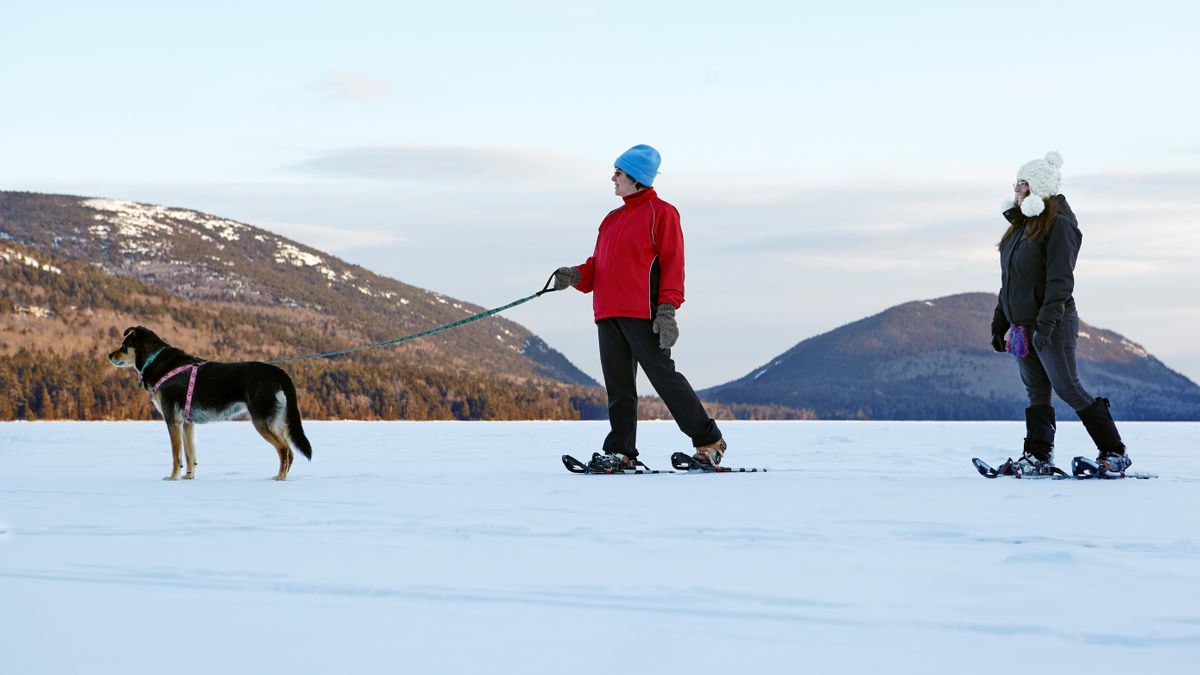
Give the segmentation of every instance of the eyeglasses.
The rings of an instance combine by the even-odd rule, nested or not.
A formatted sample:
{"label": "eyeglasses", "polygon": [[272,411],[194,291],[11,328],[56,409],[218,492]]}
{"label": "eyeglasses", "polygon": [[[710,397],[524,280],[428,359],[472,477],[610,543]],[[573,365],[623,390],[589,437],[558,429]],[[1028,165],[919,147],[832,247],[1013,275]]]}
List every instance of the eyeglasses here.
{"label": "eyeglasses", "polygon": [[1019,180],[1014,183],[1013,187],[1015,188],[1020,187],[1028,187],[1029,185],[1027,181],[1023,180]]}

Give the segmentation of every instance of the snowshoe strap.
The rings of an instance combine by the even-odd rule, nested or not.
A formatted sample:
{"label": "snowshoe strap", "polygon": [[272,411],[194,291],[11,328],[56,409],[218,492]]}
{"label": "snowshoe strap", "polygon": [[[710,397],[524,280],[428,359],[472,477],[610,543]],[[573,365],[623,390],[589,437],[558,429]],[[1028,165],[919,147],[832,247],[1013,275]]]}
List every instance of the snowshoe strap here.
{"label": "snowshoe strap", "polygon": [[1019,477],[1022,475],[1019,465],[1011,458],[1009,458],[996,469],[997,475],[1001,475]]}

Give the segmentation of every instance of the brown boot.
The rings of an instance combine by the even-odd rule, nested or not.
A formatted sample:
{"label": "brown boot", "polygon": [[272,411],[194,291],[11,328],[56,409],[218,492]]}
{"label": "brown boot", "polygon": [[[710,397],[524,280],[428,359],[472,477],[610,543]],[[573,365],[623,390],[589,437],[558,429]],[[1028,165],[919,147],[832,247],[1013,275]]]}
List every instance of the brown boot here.
{"label": "brown boot", "polygon": [[712,466],[719,466],[727,446],[723,438],[712,444],[696,447],[693,457],[698,462]]}

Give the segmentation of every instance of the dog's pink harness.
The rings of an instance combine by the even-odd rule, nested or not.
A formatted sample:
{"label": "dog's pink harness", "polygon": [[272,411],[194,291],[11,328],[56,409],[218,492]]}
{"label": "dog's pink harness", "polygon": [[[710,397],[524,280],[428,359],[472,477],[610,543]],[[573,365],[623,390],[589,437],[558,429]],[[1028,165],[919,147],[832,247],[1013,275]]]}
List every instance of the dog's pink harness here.
{"label": "dog's pink harness", "polygon": [[184,410],[184,420],[187,424],[192,422],[191,415],[191,408],[197,375],[199,368],[207,362],[202,361],[194,364],[186,364],[173,369],[160,379],[150,390],[152,394],[157,392],[160,387],[173,377],[187,370],[191,370],[186,396]]}

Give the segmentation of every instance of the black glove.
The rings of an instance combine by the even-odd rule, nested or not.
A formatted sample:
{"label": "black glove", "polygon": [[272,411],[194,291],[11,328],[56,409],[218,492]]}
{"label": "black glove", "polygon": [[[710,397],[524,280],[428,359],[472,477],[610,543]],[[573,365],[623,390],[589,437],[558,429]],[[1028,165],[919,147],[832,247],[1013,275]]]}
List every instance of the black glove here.
{"label": "black glove", "polygon": [[1007,348],[1004,335],[993,334],[992,336],[991,343],[994,350],[1001,353],[1006,352]]}
{"label": "black glove", "polygon": [[576,285],[581,279],[581,274],[578,268],[574,267],[559,267],[554,274],[553,291],[563,290],[568,287]]}
{"label": "black glove", "polygon": [[1004,336],[1009,331],[1010,323],[1002,309],[1001,302],[997,301],[991,324],[991,334]]}
{"label": "black glove", "polygon": [[656,315],[652,325],[653,332],[659,335],[661,349],[670,349],[678,341],[679,331],[675,316],[676,307],[668,303],[658,304]]}
{"label": "black glove", "polygon": [[1055,328],[1055,324],[1038,324],[1033,331],[1032,343],[1035,349],[1040,351],[1050,345]]}

